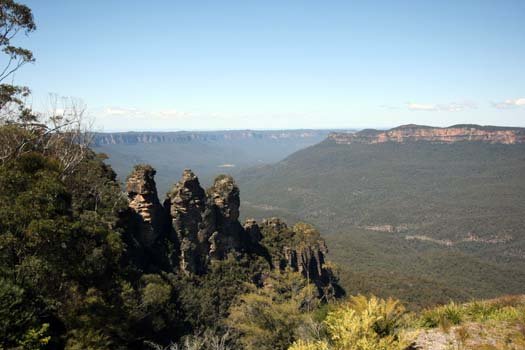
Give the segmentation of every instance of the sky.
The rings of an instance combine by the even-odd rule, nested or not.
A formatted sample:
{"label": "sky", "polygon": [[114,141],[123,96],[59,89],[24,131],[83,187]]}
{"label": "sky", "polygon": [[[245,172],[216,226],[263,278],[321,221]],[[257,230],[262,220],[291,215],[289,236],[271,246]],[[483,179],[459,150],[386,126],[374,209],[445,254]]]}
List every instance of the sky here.
{"label": "sky", "polygon": [[35,109],[46,110],[50,93],[82,99],[95,128],[100,131],[337,128],[384,128],[411,123],[441,126],[463,123],[490,125],[525,126],[525,0],[386,1],[292,1],[222,1],[18,0],[33,9],[37,30],[17,42],[33,51],[37,62],[23,67],[15,76],[15,83],[28,85],[33,91],[31,102]]}

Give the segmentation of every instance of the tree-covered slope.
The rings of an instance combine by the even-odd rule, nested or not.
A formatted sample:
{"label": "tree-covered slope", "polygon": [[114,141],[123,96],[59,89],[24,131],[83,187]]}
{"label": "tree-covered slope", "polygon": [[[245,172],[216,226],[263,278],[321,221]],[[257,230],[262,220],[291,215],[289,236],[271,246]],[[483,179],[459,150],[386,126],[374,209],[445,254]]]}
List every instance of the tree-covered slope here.
{"label": "tree-covered slope", "polygon": [[[238,177],[244,201],[242,205],[245,215],[260,217],[279,215],[294,220],[305,220],[316,224],[328,238],[332,251],[332,258],[346,270],[346,288],[351,291],[360,283],[364,289],[385,293],[393,288],[398,296],[417,299],[418,303],[429,301],[428,294],[442,299],[447,297],[488,296],[508,292],[523,292],[525,257],[525,145],[490,144],[479,142],[461,142],[448,144],[420,142],[368,144],[362,143],[340,144],[328,140],[295,153],[276,165],[250,169]],[[451,293],[442,292],[443,287]]]}

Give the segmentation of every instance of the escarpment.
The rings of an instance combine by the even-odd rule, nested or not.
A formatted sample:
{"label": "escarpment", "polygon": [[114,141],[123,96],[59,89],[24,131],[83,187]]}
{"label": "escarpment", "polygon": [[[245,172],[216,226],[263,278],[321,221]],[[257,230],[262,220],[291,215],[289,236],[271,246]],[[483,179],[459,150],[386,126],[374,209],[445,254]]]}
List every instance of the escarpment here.
{"label": "escarpment", "polygon": [[350,144],[355,143],[374,144],[390,142],[402,143],[418,141],[423,141],[435,143],[476,142],[481,142],[495,144],[520,144],[525,143],[525,128],[498,127],[492,126],[466,125],[456,125],[444,128],[416,125],[411,124],[401,126],[385,131],[370,129],[363,130],[356,133],[331,133],[327,139],[338,144]]}
{"label": "escarpment", "polygon": [[[283,270],[287,269],[298,272],[315,284],[323,294],[333,293],[334,276],[331,270],[325,265],[326,245],[317,231],[307,224],[298,224],[290,228],[278,218],[264,220],[260,225],[254,219],[248,219],[243,226],[239,221],[240,195],[238,187],[232,177],[224,175],[217,177],[211,187],[206,190],[202,188],[196,175],[190,170],[185,170],[181,178],[168,193],[163,206],[160,204],[154,182],[155,170],[149,166],[141,165],[136,167],[128,178],[126,186],[129,200],[129,209],[135,220],[131,224],[132,241],[139,247],[148,262],[160,262],[164,269],[167,265],[174,271],[179,271],[187,275],[201,275],[206,273],[213,262],[225,259],[230,255],[260,257],[267,261],[268,268]],[[165,259],[161,259],[165,255],[169,256]]]}
{"label": "escarpment", "polygon": [[105,133],[95,133],[93,139],[94,145],[99,146],[103,145],[130,144],[156,144],[161,143],[184,144],[192,142],[213,142],[247,140],[274,140],[272,141],[295,139],[322,139],[329,133],[325,130],[268,130],[264,131],[242,130],[233,130],[231,131],[190,132],[185,131],[171,132],[127,132]]}

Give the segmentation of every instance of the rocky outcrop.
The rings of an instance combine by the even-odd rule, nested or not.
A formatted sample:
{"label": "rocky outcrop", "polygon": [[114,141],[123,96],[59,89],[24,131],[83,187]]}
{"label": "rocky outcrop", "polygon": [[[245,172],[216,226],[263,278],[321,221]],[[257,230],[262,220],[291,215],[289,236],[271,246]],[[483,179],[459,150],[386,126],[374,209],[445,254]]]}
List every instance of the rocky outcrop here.
{"label": "rocky outcrop", "polygon": [[200,185],[198,178],[189,170],[185,170],[181,179],[169,193],[165,205],[170,214],[173,229],[177,236],[180,243],[180,255],[179,260],[181,269],[187,273],[204,273],[209,262],[222,259],[230,252],[239,252],[247,249],[251,242],[238,220],[240,203],[239,190],[231,176],[221,176],[216,179],[212,187],[205,191]]}
{"label": "rocky outcrop", "polygon": [[251,243],[253,244],[257,244],[261,241],[262,237],[262,234],[260,228],[255,219],[247,219],[244,224],[243,228],[249,238]]}
{"label": "rocky outcrop", "polygon": [[[210,264],[216,261],[224,259],[230,254],[239,256],[245,253],[261,257],[267,261],[270,267],[282,270],[286,269],[298,272],[317,285],[322,295],[335,294],[331,289],[334,278],[332,271],[326,266],[325,259],[327,248],[319,234],[312,226],[305,224],[297,224],[290,228],[278,218],[265,219],[260,226],[255,220],[249,218],[242,227],[239,221],[239,210],[240,204],[239,189],[232,177],[224,175],[217,177],[211,187],[205,191],[201,186],[197,177],[191,170],[184,170],[182,177],[168,194],[163,206],[159,203],[154,179],[155,171],[151,166],[141,165],[136,167],[127,180],[126,188],[129,199],[129,211],[134,214],[131,229],[133,241],[126,243],[140,254],[140,267],[145,270],[159,262],[163,266],[171,266],[189,275],[206,273]],[[162,260],[162,256],[168,255],[167,259]]]}
{"label": "rocky outcrop", "polygon": [[328,137],[329,140],[338,144],[350,144],[355,143],[374,144],[390,142],[402,143],[422,141],[436,143],[475,142],[482,142],[496,144],[516,144],[525,143],[525,128],[513,128],[489,126],[469,125],[456,125],[444,128],[415,125],[411,124],[402,126],[385,131],[370,129],[363,130],[356,133],[331,133]]}
{"label": "rocky outcrop", "polygon": [[263,235],[273,236],[278,236],[282,244],[276,248],[281,251],[273,251],[271,255],[274,268],[287,269],[301,273],[306,278],[317,286],[322,295],[326,297],[333,296],[341,294],[341,290],[336,289],[335,277],[334,273],[325,260],[326,255],[328,251],[325,241],[321,238],[318,231],[309,224],[299,223],[290,228],[279,218],[270,218],[263,221],[261,226]]}
{"label": "rocky outcrop", "polygon": [[168,197],[165,202],[165,206],[170,215],[172,226],[180,245],[179,250],[180,254],[179,259],[180,266],[183,271],[188,271],[195,272],[200,271],[205,262],[201,261],[200,257],[204,255],[208,249],[207,239],[198,235],[206,202],[206,197],[204,189],[200,185],[199,180],[191,170],[185,169],[181,179],[168,194]]}
{"label": "rocky outcrop", "polygon": [[209,217],[213,217],[214,228],[206,228],[214,230],[209,239],[210,243],[210,257],[217,259],[221,259],[230,251],[239,251],[246,247],[247,240],[243,229],[238,220],[240,203],[239,193],[239,189],[231,176],[222,175],[216,178],[212,187],[207,191],[208,201]]}
{"label": "rocky outcrop", "polygon": [[129,208],[135,215],[140,227],[139,227],[135,236],[140,244],[148,248],[154,246],[156,242],[160,240],[165,233],[167,218],[164,209],[160,203],[158,197],[154,179],[155,171],[150,165],[137,165],[126,181],[126,190],[129,200]]}

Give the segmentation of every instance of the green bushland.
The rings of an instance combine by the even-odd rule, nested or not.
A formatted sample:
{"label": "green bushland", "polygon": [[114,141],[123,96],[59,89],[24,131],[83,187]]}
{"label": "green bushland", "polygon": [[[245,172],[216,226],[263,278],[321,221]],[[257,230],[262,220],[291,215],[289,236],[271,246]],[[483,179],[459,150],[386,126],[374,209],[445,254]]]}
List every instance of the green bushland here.
{"label": "green bushland", "polygon": [[[525,145],[512,145],[463,142],[452,144],[434,144],[426,142],[340,145],[327,141],[297,152],[277,164],[245,170],[238,177],[242,198],[242,213],[247,217],[261,218],[274,215],[286,218],[289,222],[304,221],[314,224],[323,234],[330,249],[329,258],[340,266],[341,283],[349,293],[373,293],[383,297],[394,296],[403,300],[409,308],[418,308],[446,302],[451,298],[464,301],[474,298],[489,298],[504,294],[517,294],[525,292],[524,228],[525,194]],[[367,226],[392,225],[394,232],[372,231]],[[434,240],[407,239],[406,236],[424,236]]]}

